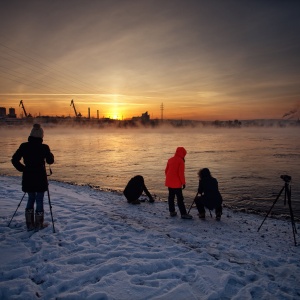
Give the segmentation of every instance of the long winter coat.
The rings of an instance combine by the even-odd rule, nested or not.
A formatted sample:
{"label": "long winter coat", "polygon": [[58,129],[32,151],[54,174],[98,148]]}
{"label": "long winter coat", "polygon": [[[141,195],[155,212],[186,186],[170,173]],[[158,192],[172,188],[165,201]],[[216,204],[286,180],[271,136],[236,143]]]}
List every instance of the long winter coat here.
{"label": "long winter coat", "polygon": [[[45,166],[45,161],[49,164],[54,164],[54,157],[50,150],[49,146],[43,143],[43,139],[30,136],[29,135],[28,142],[22,143],[19,148],[12,157],[12,164],[18,171],[23,172],[22,181],[22,190],[25,192],[45,192],[48,188],[48,184],[46,171]],[[20,161],[23,157],[24,165]]]}
{"label": "long winter coat", "polygon": [[170,188],[182,188],[183,185],[185,185],[185,167],[184,156],[185,158],[187,152],[184,147],[178,147],[176,150],[175,155],[168,160],[165,170],[165,175],[166,177],[165,182],[165,186],[169,187]]}

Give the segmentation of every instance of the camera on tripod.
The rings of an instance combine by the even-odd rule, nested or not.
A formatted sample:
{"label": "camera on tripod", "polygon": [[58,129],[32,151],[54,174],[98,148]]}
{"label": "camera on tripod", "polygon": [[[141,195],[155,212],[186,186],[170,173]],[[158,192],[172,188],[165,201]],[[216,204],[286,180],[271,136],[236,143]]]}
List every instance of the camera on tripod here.
{"label": "camera on tripod", "polygon": [[292,177],[288,175],[282,175],[279,177],[287,183],[291,181]]}
{"label": "camera on tripod", "polygon": [[295,224],[294,217],[292,209],[291,200],[291,187],[289,184],[289,183],[292,179],[292,177],[288,175],[281,175],[280,178],[285,182],[279,193],[273,203],[271,207],[261,224],[257,231],[259,231],[264,222],[274,206],[277,201],[282,193],[283,191],[284,193],[284,205],[286,205],[286,200],[287,200],[289,207],[289,208],[291,219],[293,234],[295,247],[297,245],[296,238],[295,234],[297,233],[296,225]]}

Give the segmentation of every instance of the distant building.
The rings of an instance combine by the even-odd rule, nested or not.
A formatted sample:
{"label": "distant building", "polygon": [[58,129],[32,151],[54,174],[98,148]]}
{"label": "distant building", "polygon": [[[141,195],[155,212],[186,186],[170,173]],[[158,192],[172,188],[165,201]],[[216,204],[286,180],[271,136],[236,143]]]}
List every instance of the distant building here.
{"label": "distant building", "polygon": [[0,117],[6,117],[6,108],[4,107],[0,107]]}
{"label": "distant building", "polygon": [[11,118],[16,118],[16,116],[15,109],[13,108],[9,108],[9,112],[8,117]]}
{"label": "distant building", "polygon": [[132,121],[141,121],[142,123],[146,123],[150,121],[150,114],[149,116],[148,112],[146,112],[141,115],[143,116],[137,117],[132,117]]}

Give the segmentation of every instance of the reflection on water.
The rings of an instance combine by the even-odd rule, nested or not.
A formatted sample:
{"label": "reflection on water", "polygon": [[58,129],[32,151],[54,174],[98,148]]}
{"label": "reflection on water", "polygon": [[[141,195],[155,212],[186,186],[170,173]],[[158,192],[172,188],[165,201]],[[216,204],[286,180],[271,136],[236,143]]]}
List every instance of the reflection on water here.
{"label": "reflection on water", "polygon": [[[219,188],[227,205],[257,210],[267,211],[273,202],[283,185],[280,175],[285,174],[292,176],[292,201],[295,217],[300,217],[300,172],[299,168],[300,154],[300,132],[298,128],[284,128],[218,129],[214,128],[169,130],[147,129],[125,130],[121,129],[109,130],[81,129],[51,129],[45,128],[45,135],[44,142],[49,145],[55,156],[55,163],[52,167],[53,172],[52,179],[80,184],[88,184],[105,189],[123,190],[130,177],[139,174],[143,175],[150,191],[158,196],[163,200],[167,200],[167,190],[164,184],[164,170],[168,158],[174,155],[177,146],[183,146],[187,149],[186,164],[186,178],[187,182],[184,194],[187,203],[191,203],[197,191],[198,180],[197,173],[200,168],[208,167],[219,182]],[[0,129],[1,140],[0,159],[1,174],[20,175],[11,165],[10,158],[21,142],[26,141],[30,130],[6,130]],[[271,211],[279,213],[289,214],[288,207],[284,206],[284,194]]]}

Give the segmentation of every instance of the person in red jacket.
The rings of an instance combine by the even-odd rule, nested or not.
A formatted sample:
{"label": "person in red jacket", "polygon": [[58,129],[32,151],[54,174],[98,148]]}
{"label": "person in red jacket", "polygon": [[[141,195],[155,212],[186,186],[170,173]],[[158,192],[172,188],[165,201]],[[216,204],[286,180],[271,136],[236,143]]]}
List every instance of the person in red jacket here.
{"label": "person in red jacket", "polygon": [[185,219],[192,219],[191,215],[187,214],[186,208],[184,203],[184,199],[182,191],[185,187],[186,182],[185,181],[185,162],[184,158],[185,158],[187,152],[184,147],[178,147],[176,150],[175,155],[168,160],[165,170],[165,174],[166,178],[165,180],[165,184],[168,188],[169,193],[168,197],[168,201],[170,216],[175,216],[178,214],[175,210],[175,205],[174,201],[176,196],[177,200],[177,204],[182,218]]}

